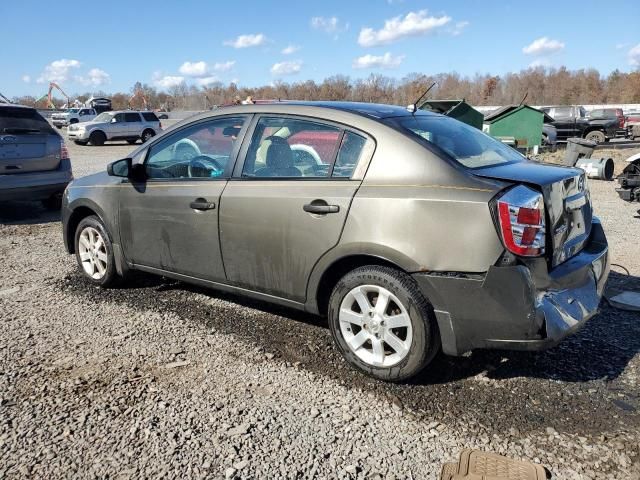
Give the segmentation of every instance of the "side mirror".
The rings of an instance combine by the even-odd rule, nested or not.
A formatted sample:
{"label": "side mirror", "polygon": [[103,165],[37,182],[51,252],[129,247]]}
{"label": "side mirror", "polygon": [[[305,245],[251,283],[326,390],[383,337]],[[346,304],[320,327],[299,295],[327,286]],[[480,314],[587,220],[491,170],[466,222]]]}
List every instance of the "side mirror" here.
{"label": "side mirror", "polygon": [[114,117],[111,119],[111,123],[117,123],[117,119],[118,118]]}
{"label": "side mirror", "polygon": [[107,168],[107,172],[109,176],[128,178],[132,170],[132,158],[125,158],[108,164]]}

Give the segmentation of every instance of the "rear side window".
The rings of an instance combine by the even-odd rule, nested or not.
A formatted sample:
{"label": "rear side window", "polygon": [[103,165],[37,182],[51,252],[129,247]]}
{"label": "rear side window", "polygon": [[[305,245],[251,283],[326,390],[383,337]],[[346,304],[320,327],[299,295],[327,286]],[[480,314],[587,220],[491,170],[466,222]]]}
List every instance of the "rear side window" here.
{"label": "rear side window", "polygon": [[2,107],[0,110],[0,133],[15,134],[44,133],[56,133],[51,126],[35,109],[15,107]]}
{"label": "rear side window", "polygon": [[366,141],[364,137],[351,132],[345,132],[332,173],[332,177],[337,177],[341,178],[346,177],[351,177],[361,157]]}
{"label": "rear side window", "polygon": [[155,113],[151,112],[142,112],[142,115],[145,121],[151,122],[155,122],[159,121],[159,120]]}
{"label": "rear side window", "polygon": [[268,117],[260,119],[254,133],[244,164],[242,176],[247,177],[269,178],[276,177],[289,177],[324,178],[329,177],[342,138],[343,132],[340,128],[313,121],[291,118]]}
{"label": "rear side window", "polygon": [[129,113],[125,113],[125,121],[128,122],[141,122],[140,116],[138,113],[134,113],[133,112]]}

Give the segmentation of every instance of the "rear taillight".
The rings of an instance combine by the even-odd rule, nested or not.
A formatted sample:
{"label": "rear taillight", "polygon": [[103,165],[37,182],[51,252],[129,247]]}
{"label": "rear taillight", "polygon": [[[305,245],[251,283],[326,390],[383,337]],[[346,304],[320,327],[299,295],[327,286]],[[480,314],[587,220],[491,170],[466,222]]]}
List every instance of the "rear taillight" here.
{"label": "rear taillight", "polygon": [[623,117],[618,117],[619,122],[619,126],[620,128],[624,128],[625,122],[625,118]]}
{"label": "rear taillight", "polygon": [[69,160],[69,153],[66,145],[64,141],[65,140],[61,140],[60,147],[60,160]]}
{"label": "rear taillight", "polygon": [[515,255],[524,256],[536,256],[543,255],[545,251],[545,216],[544,203],[542,194],[525,186],[519,185],[509,190],[497,200],[498,217],[501,234],[505,247]]}

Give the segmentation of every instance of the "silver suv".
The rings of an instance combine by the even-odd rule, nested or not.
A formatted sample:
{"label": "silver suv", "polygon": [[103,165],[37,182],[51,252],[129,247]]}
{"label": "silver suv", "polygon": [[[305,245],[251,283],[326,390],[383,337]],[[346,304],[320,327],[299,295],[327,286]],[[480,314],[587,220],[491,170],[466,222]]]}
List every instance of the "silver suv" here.
{"label": "silver suv", "polygon": [[102,146],[106,141],[117,140],[125,140],[132,145],[140,139],[144,143],[162,131],[162,127],[160,121],[154,112],[148,111],[111,111],[101,113],[93,121],[70,125],[67,132],[68,138],[77,144],[84,145],[90,143],[96,146]]}
{"label": "silver suv", "polygon": [[72,171],[68,152],[63,139],[35,109],[19,105],[0,104],[0,202],[11,200],[42,200],[46,207],[59,208],[63,191],[72,179]]}

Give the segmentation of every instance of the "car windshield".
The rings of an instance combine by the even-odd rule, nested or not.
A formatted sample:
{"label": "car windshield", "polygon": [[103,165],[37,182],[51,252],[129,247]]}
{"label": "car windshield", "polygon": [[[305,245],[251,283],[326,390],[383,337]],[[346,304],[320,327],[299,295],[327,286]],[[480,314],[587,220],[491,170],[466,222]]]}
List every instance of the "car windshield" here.
{"label": "car windshield", "polygon": [[409,117],[398,117],[389,119],[389,121],[412,135],[420,138],[439,148],[459,163],[468,168],[478,168],[526,160],[519,152],[475,128],[453,119],[441,116],[420,116],[416,115]]}
{"label": "car windshield", "polygon": [[107,123],[111,121],[113,114],[109,112],[103,112],[94,119],[95,122],[103,122]]}
{"label": "car windshield", "polygon": [[79,109],[75,109],[75,108],[73,109],[68,109],[68,113],[78,113],[79,111]]}

